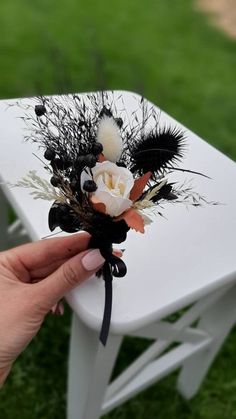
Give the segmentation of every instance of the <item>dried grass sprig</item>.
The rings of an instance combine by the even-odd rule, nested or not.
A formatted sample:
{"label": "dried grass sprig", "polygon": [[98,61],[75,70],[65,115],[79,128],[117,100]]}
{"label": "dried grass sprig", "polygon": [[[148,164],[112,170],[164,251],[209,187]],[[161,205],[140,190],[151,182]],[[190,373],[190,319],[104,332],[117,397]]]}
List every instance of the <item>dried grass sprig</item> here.
{"label": "dried grass sprig", "polygon": [[32,195],[34,199],[52,200],[56,200],[63,203],[67,201],[66,197],[60,190],[58,191],[46,180],[37,175],[37,172],[34,170],[32,170],[20,180],[16,183],[11,185],[11,186],[16,187],[21,187],[31,189],[30,195]]}

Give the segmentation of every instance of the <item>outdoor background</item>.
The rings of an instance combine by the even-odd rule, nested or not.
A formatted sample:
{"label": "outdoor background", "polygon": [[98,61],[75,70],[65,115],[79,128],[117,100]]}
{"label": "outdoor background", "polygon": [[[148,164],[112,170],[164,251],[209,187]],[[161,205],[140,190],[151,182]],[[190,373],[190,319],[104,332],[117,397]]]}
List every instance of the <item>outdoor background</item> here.
{"label": "outdoor background", "polygon": [[[233,159],[236,157],[236,4],[235,0],[177,0],[117,0],[113,1],[103,0],[33,0],[0,0],[0,98],[10,98],[46,94],[91,91],[102,89],[122,89],[139,92]],[[0,419],[64,419],[66,399],[66,374],[70,321],[70,311],[68,307],[63,318],[48,316],[41,331],[17,362],[0,395]],[[197,396],[190,402],[184,401],[175,391],[176,374],[172,375],[109,414],[105,419],[236,419],[236,329],[228,339]],[[147,345],[146,341],[126,338],[116,368],[116,374]],[[212,16],[214,9],[218,14]]]}

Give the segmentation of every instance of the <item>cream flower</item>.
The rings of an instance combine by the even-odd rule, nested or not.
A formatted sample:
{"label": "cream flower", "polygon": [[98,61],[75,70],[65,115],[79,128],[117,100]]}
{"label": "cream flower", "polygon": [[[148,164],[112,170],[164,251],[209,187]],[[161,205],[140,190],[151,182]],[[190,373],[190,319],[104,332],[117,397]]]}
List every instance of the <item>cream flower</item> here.
{"label": "cream flower", "polygon": [[[93,179],[97,185],[97,189],[92,195],[97,198],[98,201],[105,204],[106,208],[106,213],[113,217],[118,216],[126,210],[132,206],[132,202],[129,198],[132,187],[133,189],[134,182],[133,175],[127,168],[119,167],[115,164],[109,161],[105,161],[101,163],[97,163],[95,167],[91,169],[93,177]],[[82,187],[84,182],[90,176],[84,171],[81,176]]]}

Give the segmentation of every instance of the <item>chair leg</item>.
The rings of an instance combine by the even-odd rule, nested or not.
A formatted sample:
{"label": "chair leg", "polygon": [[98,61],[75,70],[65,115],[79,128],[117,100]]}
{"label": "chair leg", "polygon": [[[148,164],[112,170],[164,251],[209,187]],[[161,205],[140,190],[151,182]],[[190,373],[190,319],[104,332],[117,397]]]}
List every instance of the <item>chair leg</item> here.
{"label": "chair leg", "polygon": [[122,340],[121,336],[110,335],[105,348],[100,343],[98,337],[98,333],[88,328],[79,319],[74,313],[73,316],[70,347],[69,366],[67,419],[98,419],[100,416],[102,404],[104,399],[105,393],[110,377],[120,346]]}
{"label": "chair leg", "polygon": [[236,299],[236,286],[234,286],[218,301],[205,312],[200,321],[198,327],[206,332],[213,337],[212,343],[208,349],[200,353],[189,358],[184,364],[179,376],[177,386],[179,391],[183,396],[184,398],[189,399],[193,397],[197,392],[210,367],[236,320],[236,307],[235,303]]}
{"label": "chair leg", "polygon": [[8,248],[8,203],[1,189],[0,190],[0,251],[4,250]]}

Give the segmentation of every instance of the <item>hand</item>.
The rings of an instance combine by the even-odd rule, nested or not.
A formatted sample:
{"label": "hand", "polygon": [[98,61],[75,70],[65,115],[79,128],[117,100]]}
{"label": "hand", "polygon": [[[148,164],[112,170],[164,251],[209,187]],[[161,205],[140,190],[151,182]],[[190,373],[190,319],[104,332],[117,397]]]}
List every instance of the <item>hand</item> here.
{"label": "hand", "polygon": [[39,330],[46,314],[58,303],[65,293],[79,284],[96,272],[105,262],[98,249],[87,250],[90,237],[86,232],[66,237],[50,239],[24,245],[0,253],[0,384],[2,384],[7,376],[15,359],[22,352]]}

